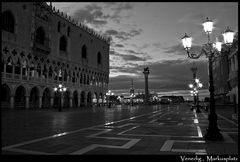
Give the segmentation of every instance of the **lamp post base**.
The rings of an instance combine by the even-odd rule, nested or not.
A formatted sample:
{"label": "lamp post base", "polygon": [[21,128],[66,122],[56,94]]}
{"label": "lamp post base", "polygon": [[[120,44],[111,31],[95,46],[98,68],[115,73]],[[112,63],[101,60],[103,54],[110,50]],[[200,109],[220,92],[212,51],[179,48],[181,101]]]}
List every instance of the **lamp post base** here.
{"label": "lamp post base", "polygon": [[208,120],[209,118],[209,127],[207,128],[207,132],[204,137],[205,140],[214,141],[222,141],[223,139],[223,137],[221,133],[220,134],[220,130],[217,125],[217,115],[215,113],[209,114]]}
{"label": "lamp post base", "polygon": [[217,130],[207,129],[207,133],[204,135],[204,139],[210,141],[222,141],[223,140],[223,136],[222,135],[219,131],[219,129]]}
{"label": "lamp post base", "polygon": [[199,106],[197,106],[196,113],[201,113]]}

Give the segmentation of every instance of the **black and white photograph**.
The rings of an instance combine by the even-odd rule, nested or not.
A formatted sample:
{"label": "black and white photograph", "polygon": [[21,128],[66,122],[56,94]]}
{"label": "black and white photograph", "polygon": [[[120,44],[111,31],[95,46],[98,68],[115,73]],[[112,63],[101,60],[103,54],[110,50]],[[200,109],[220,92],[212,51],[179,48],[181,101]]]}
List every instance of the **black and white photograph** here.
{"label": "black and white photograph", "polygon": [[1,2],[2,51],[1,56],[1,131],[2,155],[161,155],[176,156],[178,161],[185,162],[193,161],[198,162],[218,161],[227,162],[238,161],[238,50],[238,2],[30,2],[7,2]]}

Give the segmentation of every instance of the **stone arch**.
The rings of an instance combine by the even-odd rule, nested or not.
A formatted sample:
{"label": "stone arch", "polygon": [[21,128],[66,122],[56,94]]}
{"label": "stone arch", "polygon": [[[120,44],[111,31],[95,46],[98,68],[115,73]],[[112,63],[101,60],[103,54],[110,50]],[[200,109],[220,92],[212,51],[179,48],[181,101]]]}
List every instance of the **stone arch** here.
{"label": "stone arch", "polygon": [[93,105],[97,105],[98,103],[97,99],[98,101],[98,96],[97,92],[94,92],[92,96],[92,101]]}
{"label": "stone arch", "polygon": [[76,89],[73,93],[72,106],[73,107],[78,107],[78,93]]}
{"label": "stone arch", "polygon": [[98,101],[99,99],[98,103],[99,101],[99,104],[102,104],[104,100],[104,97],[102,93],[100,91],[99,96]]}
{"label": "stone arch", "polygon": [[70,94],[71,96],[70,92],[71,93],[68,89],[66,92],[63,92],[63,107],[68,108],[70,107]]}
{"label": "stone arch", "polygon": [[10,99],[12,92],[11,93],[11,88],[6,84],[2,84],[1,87],[1,95],[2,93],[1,98],[1,107],[4,108],[9,108],[10,106]]}
{"label": "stone arch", "polygon": [[49,108],[52,106],[50,105],[51,99],[51,92],[50,88],[46,88],[43,90],[42,101],[42,108]]}
{"label": "stone arch", "polygon": [[92,92],[90,90],[87,94],[87,106],[90,107],[92,106]]}
{"label": "stone arch", "polygon": [[7,59],[6,68],[6,73],[12,73],[13,71],[13,60],[11,56],[10,55]]}
{"label": "stone arch", "polygon": [[17,108],[24,108],[25,106],[25,97],[27,93],[26,92],[26,88],[22,85],[20,85],[16,88],[15,93],[15,97],[14,102],[15,100],[14,106]]}
{"label": "stone arch", "polygon": [[60,105],[61,99],[60,96],[61,98],[60,94],[60,93],[54,91],[53,94],[53,108],[58,108]]}
{"label": "stone arch", "polygon": [[39,106],[39,100],[40,92],[38,87],[36,86],[34,86],[30,91],[29,103],[29,107],[34,108],[38,108]]}
{"label": "stone arch", "polygon": [[21,72],[20,68],[21,70],[21,64],[20,57],[17,57],[17,60],[15,64],[15,69],[14,73],[17,74],[19,74],[19,76]]}
{"label": "stone arch", "polygon": [[85,104],[85,100],[86,96],[85,95],[85,91],[83,91],[81,92],[80,101],[80,106],[82,107],[83,106],[87,106]]}

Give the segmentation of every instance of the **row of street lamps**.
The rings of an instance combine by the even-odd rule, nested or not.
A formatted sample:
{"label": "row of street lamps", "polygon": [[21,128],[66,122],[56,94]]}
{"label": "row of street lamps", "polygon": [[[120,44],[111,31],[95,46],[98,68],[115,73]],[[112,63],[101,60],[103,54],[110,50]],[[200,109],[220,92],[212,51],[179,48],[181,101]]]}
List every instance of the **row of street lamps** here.
{"label": "row of street lamps", "polygon": [[189,83],[189,88],[191,88],[191,92],[190,90],[191,96],[194,96],[194,100],[195,98],[194,103],[196,105],[194,105],[196,108],[196,112],[198,113],[202,111],[200,111],[199,102],[199,94],[198,96],[199,92],[199,89],[203,87],[203,85],[200,81],[199,79],[195,78],[194,82],[190,84]]}
{"label": "row of street lamps", "polygon": [[[65,93],[67,89],[63,84],[59,84],[56,88],[55,86],[53,90],[59,94],[60,95],[60,99],[59,102],[60,102],[58,107],[58,111],[61,112],[62,110],[62,96],[64,91]],[[107,90],[109,91],[106,93],[107,100],[107,104],[110,109],[111,106],[110,99],[111,98],[109,97],[114,95],[114,93],[110,91],[112,90]]]}
{"label": "row of street lamps", "polygon": [[[221,134],[217,124],[217,116],[215,110],[214,88],[213,73],[213,68],[212,66],[213,58],[219,55],[221,51],[222,46],[222,42],[219,42],[217,38],[215,43],[210,42],[210,34],[212,33],[213,27],[213,21],[207,18],[202,24],[205,32],[206,33],[208,38],[208,42],[202,46],[201,52],[198,54],[194,53],[190,53],[190,51],[192,44],[192,38],[190,37],[185,33],[185,35],[182,39],[182,43],[184,48],[187,52],[188,57],[192,59],[198,59],[204,53],[207,58],[208,58],[209,73],[209,83],[210,101],[209,105],[210,107],[210,111],[208,119],[209,119],[209,125],[207,131],[207,132],[204,137],[207,140],[221,140],[223,139],[222,134]],[[230,50],[230,45],[232,44],[234,37],[234,32],[227,27],[223,34],[224,42],[228,47]]]}

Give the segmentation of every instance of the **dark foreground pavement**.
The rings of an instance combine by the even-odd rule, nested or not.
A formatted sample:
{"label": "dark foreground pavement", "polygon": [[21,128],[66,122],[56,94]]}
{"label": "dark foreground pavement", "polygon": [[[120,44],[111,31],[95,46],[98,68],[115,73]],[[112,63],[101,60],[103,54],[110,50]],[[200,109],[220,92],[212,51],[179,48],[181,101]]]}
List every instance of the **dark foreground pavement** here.
{"label": "dark foreground pavement", "polygon": [[238,156],[238,124],[224,116],[224,113],[218,115],[218,124],[224,139],[223,141],[205,141],[203,137],[208,126],[208,113],[202,110],[201,114],[191,110],[187,104],[181,104],[179,105],[136,106],[115,106],[111,108],[98,107],[94,108],[76,109],[66,109],[62,112],[53,109],[43,110],[16,110],[2,111],[2,154],[35,154],[46,155],[51,154],[55,155],[64,154],[72,155],[93,154],[128,154],[141,155],[145,154],[158,155],[229,155]]}

